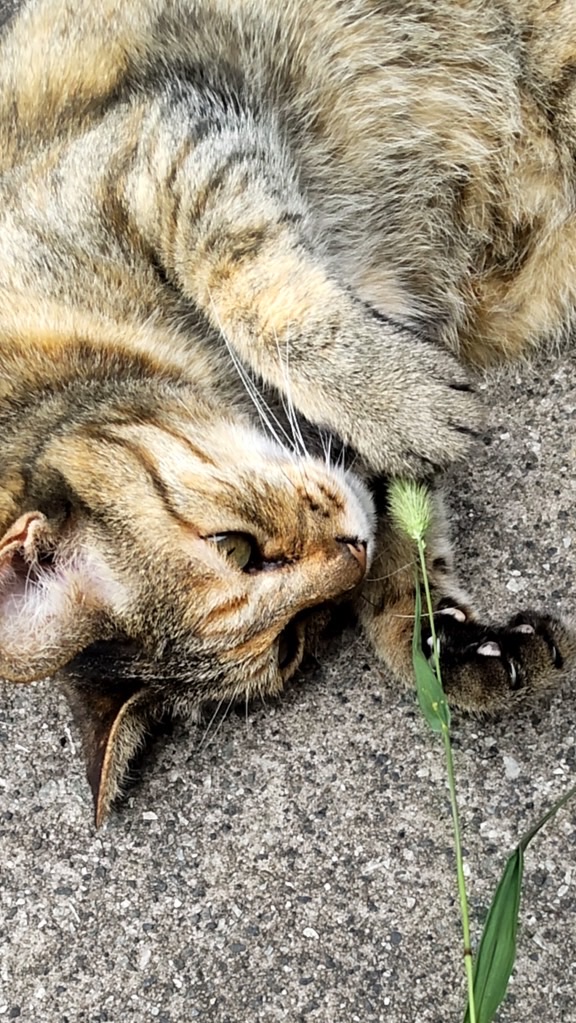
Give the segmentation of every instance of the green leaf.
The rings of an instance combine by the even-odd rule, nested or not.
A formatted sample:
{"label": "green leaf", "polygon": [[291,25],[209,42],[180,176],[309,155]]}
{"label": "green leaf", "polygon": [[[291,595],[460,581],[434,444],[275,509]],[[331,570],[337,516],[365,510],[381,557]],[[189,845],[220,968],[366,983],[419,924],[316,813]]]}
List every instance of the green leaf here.
{"label": "green leaf", "polygon": [[[491,1023],[498,1008],[505,996],[516,955],[516,940],[525,850],[530,842],[540,830],[576,792],[574,785],[552,806],[522,838],[507,862],[500,882],[493,898],[485,924],[475,963],[474,982],[474,993],[477,1023]],[[468,1008],[463,1023],[469,1023],[470,1017]]]}
{"label": "green leaf", "polygon": [[545,824],[576,794],[576,785],[574,785],[559,798],[546,813],[542,815],[536,823],[520,840],[519,845],[524,852],[528,845]]}
{"label": "green leaf", "polygon": [[422,607],[419,580],[416,580],[415,619],[412,646],[412,658],[419,704],[424,717],[433,731],[439,733],[450,727],[450,713],[441,682],[438,678],[433,668],[425,656],[421,646],[421,619]]}
{"label": "green leaf", "polygon": [[[523,869],[523,850],[519,845],[508,860],[488,913],[475,963],[474,982],[474,994],[477,1023],[491,1023],[498,1008],[505,995],[516,956],[516,940]],[[464,1023],[469,1023],[470,1017],[467,1009]]]}

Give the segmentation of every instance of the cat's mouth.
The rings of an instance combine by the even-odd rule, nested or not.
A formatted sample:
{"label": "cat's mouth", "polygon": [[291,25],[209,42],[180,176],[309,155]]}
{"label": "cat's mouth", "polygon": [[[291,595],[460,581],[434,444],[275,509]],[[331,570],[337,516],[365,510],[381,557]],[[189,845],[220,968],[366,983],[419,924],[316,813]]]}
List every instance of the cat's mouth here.
{"label": "cat's mouth", "polygon": [[296,616],[285,628],[280,634],[278,644],[278,667],[283,681],[287,681],[297,669],[302,659],[304,649],[305,631],[305,621],[303,616]]}
{"label": "cat's mouth", "polygon": [[284,629],[280,634],[277,649],[278,667],[282,681],[286,682],[292,677],[302,663],[306,650],[315,646],[325,633],[327,627],[334,617],[334,612],[338,602],[329,601],[299,612]]}

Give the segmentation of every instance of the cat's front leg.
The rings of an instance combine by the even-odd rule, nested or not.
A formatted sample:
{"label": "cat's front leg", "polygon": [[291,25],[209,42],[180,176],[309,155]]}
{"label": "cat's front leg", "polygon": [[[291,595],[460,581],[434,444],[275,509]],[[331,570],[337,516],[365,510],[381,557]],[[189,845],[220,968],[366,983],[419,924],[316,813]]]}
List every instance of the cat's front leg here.
{"label": "cat's front leg", "polygon": [[[441,498],[436,494],[434,519],[427,540],[427,564],[435,613],[435,631],[438,643],[443,682],[450,703],[467,710],[493,712],[509,708],[520,699],[535,699],[558,684],[576,656],[576,636],[562,620],[533,611],[515,613],[505,623],[491,624],[479,617],[456,579]],[[358,602],[358,612],[364,628],[376,651],[396,676],[414,686],[412,651],[415,591],[415,555],[413,543],[395,529],[384,514],[380,520],[375,557]],[[423,610],[421,641],[424,652],[432,656],[432,641],[429,619]]]}
{"label": "cat's front leg", "polygon": [[276,241],[267,258],[263,275],[258,260],[230,282],[224,296],[214,284],[210,313],[242,360],[265,381],[280,391],[308,420],[331,431],[361,455],[370,469],[392,476],[429,477],[464,455],[479,425],[479,411],[463,370],[445,350],[421,339],[393,321],[378,319],[325,274],[322,266],[296,247],[286,254]]}
{"label": "cat's front leg", "polygon": [[285,395],[310,421],[330,429],[361,454],[374,471],[422,477],[463,455],[478,421],[477,405],[461,367],[446,350],[385,315],[377,315],[357,298],[327,268],[322,257],[322,243],[296,181],[296,174],[273,126],[255,122],[247,112],[213,111],[214,131],[197,139],[189,108],[192,100],[186,100],[177,112],[167,106],[159,129],[157,116],[153,133],[142,142],[142,150],[125,185],[127,202],[147,242],[169,277],[223,336],[244,365]]}

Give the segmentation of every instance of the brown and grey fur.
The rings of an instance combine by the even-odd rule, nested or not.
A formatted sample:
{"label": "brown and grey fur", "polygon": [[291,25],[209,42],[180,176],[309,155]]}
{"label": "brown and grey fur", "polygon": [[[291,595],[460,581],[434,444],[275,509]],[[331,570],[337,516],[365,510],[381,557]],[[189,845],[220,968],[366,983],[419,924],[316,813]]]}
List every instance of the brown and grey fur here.
{"label": "brown and grey fur", "polygon": [[[576,307],[576,6],[571,0],[177,0],[30,0],[5,24],[0,37],[0,435],[0,676],[19,682],[60,675],[83,734],[99,821],[107,811],[148,721],[165,712],[194,712],[205,703],[279,691],[300,663],[307,640],[334,601],[351,600],[379,654],[400,677],[409,675],[413,577],[411,550],[386,519],[385,480],[396,474],[427,479],[465,453],[480,417],[465,369],[523,355],[536,345],[569,337]],[[454,703],[489,711],[549,685],[574,645],[561,623],[527,613],[496,629],[477,622],[453,576],[440,497],[428,544],[447,685]],[[224,556],[211,538],[230,531],[252,537],[254,556],[244,571]],[[334,441],[357,453],[354,470],[333,464],[327,452]],[[315,435],[324,439],[326,458],[305,454]]]}

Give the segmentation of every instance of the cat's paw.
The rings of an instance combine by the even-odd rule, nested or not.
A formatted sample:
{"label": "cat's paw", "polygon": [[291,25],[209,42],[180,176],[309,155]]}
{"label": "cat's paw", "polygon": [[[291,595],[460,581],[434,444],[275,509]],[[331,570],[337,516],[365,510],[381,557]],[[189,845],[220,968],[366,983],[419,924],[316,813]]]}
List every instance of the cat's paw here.
{"label": "cat's paw", "polygon": [[[571,661],[576,651],[576,640],[569,628],[559,619],[532,611],[519,613],[503,626],[486,625],[471,618],[466,609],[456,606],[443,606],[435,616],[435,628],[439,651],[443,682],[449,701],[466,709],[490,712],[506,708],[519,697],[535,697],[558,684],[561,672],[567,661]],[[425,627],[423,634],[423,647],[431,655],[432,641],[429,628]]]}
{"label": "cat's paw", "polygon": [[360,395],[356,397],[353,415],[349,409],[344,438],[363,456],[370,468],[379,473],[405,477],[428,478],[464,456],[481,428],[483,417],[481,405],[463,369],[452,355],[440,346],[413,338],[404,337],[389,350],[387,360],[372,361]]}

